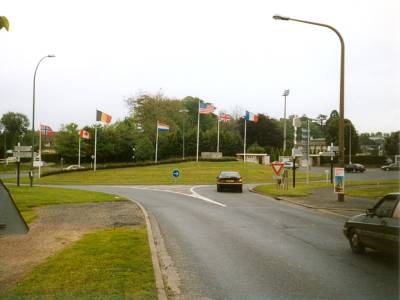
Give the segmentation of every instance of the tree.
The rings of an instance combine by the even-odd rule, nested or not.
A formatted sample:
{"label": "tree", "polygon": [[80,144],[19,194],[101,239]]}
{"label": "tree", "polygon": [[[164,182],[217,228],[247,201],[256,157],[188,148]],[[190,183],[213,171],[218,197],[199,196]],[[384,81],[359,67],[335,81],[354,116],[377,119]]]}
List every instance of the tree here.
{"label": "tree", "polygon": [[396,131],[391,133],[390,136],[386,137],[385,138],[385,143],[384,148],[387,155],[396,155],[400,154],[400,131]]}
{"label": "tree", "polygon": [[61,128],[55,137],[55,147],[57,152],[64,160],[64,161],[69,163],[76,162],[78,157],[78,142],[79,134],[78,125],[74,123],[70,123],[66,125],[61,125]]}
{"label": "tree", "polygon": [[8,19],[4,16],[0,16],[0,31],[3,28],[5,28],[5,30],[9,31],[9,23]]}
{"label": "tree", "polygon": [[[350,136],[351,131],[351,154],[356,154],[359,150],[359,138],[356,130],[354,126],[349,119],[344,119],[344,139],[345,155],[347,155],[349,150]],[[329,146],[332,143],[337,146],[339,143],[339,116],[337,111],[332,111],[331,115],[326,124],[326,142]]]}
{"label": "tree", "polygon": [[258,145],[257,141],[256,143],[253,144],[248,147],[246,152],[249,153],[264,153],[266,152],[264,148]]}
{"label": "tree", "polygon": [[26,135],[28,131],[29,121],[26,115],[19,113],[9,112],[4,114],[0,120],[0,123],[3,128],[3,141],[4,139],[4,133],[6,136],[6,143],[7,149],[13,148],[17,143],[22,141],[22,138]]}

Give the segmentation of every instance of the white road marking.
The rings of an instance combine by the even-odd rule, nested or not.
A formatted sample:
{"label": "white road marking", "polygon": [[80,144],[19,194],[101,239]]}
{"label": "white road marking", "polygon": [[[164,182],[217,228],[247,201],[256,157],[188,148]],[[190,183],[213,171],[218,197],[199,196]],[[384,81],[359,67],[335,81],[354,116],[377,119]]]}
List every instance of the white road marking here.
{"label": "white road marking", "polygon": [[190,192],[186,193],[174,190],[162,189],[156,187],[148,186],[150,187],[130,186],[114,186],[112,187],[121,188],[141,189],[143,190],[156,191],[167,192],[187,196],[205,201],[209,203],[217,205],[225,208],[227,206],[226,205],[208,198],[201,195],[194,191],[194,189],[199,187],[201,186],[194,186],[190,188]]}

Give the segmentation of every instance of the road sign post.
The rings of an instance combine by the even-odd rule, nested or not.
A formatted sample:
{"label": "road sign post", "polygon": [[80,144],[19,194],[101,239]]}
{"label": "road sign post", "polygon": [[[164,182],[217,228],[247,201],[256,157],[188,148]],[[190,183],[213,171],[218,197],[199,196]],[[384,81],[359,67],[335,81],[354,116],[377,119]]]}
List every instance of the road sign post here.
{"label": "road sign post", "polygon": [[[32,154],[32,146],[20,146],[19,143],[18,146],[14,146],[13,157],[15,157],[17,161],[17,186],[20,186],[20,159],[23,158],[30,158]],[[33,175],[29,177],[31,179]]]}
{"label": "road sign post", "polygon": [[174,179],[174,182],[176,182],[176,180],[180,175],[180,171],[178,169],[174,169],[172,172],[172,175]]}
{"label": "road sign post", "polygon": [[271,166],[275,174],[272,178],[276,180],[276,188],[279,189],[285,186],[284,179],[285,178],[280,175],[284,167],[284,163],[277,161],[275,161],[271,163]]}

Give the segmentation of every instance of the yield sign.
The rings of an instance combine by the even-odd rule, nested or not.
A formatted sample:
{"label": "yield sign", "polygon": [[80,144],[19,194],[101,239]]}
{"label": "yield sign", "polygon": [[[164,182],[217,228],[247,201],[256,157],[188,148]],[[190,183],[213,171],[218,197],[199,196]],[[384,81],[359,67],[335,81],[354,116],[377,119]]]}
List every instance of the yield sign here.
{"label": "yield sign", "polygon": [[272,168],[276,175],[279,176],[280,173],[284,166],[284,163],[277,161],[275,161],[271,163]]}

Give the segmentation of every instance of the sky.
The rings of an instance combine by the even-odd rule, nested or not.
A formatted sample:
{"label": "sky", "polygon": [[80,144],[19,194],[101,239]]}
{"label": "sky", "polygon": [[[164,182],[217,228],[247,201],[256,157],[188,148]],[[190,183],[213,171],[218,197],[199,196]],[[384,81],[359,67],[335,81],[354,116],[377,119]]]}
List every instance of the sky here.
{"label": "sky", "polygon": [[247,1],[223,0],[141,0],[86,1],[66,0],[0,0],[0,15],[6,16],[10,22],[10,31],[0,30],[0,115],[10,111],[23,113],[32,118],[33,75],[38,62],[44,55],[55,54],[56,58],[46,58],[39,66],[36,79],[36,124],[46,124],[57,130],[64,124],[74,122],[81,126],[95,124],[95,109],[111,114],[114,120],[120,120],[130,114],[124,100],[140,93],[162,93],[167,97],[180,99],[186,96],[198,97],[213,104],[221,111],[249,110],[254,113],[264,113],[275,118],[283,117],[283,89],[291,89],[287,101],[287,115],[305,115],[315,118],[319,114],[329,115],[333,109],[339,110],[339,89],[340,43],[334,32],[326,28],[290,21],[277,21],[272,19],[273,14],[328,24],[336,28],[343,36],[345,43],[345,116],[353,122],[358,132],[391,132],[400,129],[400,22],[398,16],[400,5],[398,0],[329,1],[311,0]]}

